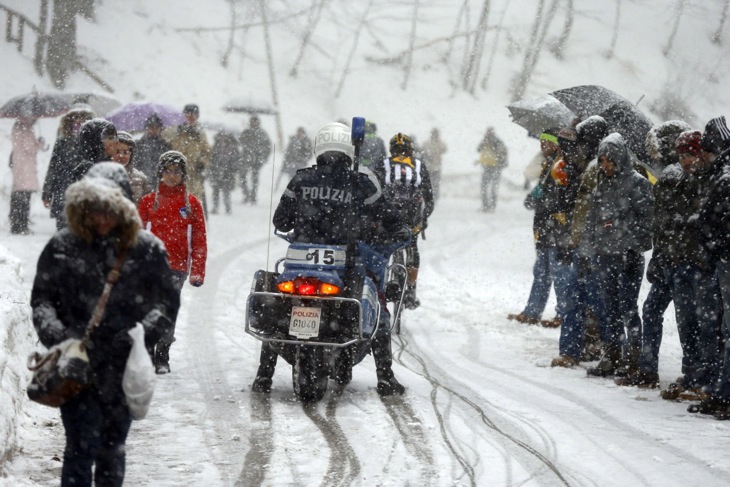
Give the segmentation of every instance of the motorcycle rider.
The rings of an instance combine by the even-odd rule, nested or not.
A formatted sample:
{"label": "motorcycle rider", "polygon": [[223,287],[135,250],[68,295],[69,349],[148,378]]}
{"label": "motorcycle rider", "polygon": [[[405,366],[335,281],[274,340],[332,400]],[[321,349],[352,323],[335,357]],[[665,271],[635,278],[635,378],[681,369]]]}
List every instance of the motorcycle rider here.
{"label": "motorcycle rider", "polygon": [[[401,223],[398,215],[384,198],[380,185],[372,172],[362,168],[354,188],[351,181],[352,171],[350,166],[354,155],[354,148],[351,142],[350,129],[342,123],[333,122],[325,125],[316,135],[314,147],[316,165],[299,170],[289,183],[281,198],[273,218],[273,224],[280,232],[292,232],[294,241],[300,242],[342,245],[347,243],[349,232],[354,232],[357,239],[364,235],[363,221],[375,221],[391,234],[409,233]],[[371,342],[378,380],[377,391],[381,396],[386,396],[403,393],[405,389],[393,375],[390,333],[387,310],[383,305],[381,315],[385,322],[381,322]],[[261,346],[260,363],[252,388],[254,392],[270,392],[273,376],[278,356],[265,341]],[[347,384],[351,379],[351,365],[336,367],[336,379],[339,384]],[[355,205],[354,212],[357,216],[351,229],[347,223],[351,205]]]}

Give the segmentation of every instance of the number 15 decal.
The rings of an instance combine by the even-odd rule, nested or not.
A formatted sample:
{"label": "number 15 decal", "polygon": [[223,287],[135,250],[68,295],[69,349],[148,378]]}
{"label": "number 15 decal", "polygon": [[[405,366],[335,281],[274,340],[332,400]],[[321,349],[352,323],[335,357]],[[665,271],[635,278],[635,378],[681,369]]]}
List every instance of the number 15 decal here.
{"label": "number 15 decal", "polygon": [[[335,251],[330,249],[321,251],[321,263],[327,265],[333,265],[335,262]],[[309,261],[313,261],[316,265],[320,263],[320,249],[316,249],[306,255],[306,259]]]}

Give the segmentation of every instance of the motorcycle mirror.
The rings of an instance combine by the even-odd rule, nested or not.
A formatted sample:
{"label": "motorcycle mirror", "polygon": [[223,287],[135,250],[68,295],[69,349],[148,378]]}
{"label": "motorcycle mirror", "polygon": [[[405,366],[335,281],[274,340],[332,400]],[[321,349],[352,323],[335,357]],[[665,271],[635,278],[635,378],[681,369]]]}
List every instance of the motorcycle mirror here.
{"label": "motorcycle mirror", "polygon": [[357,146],[362,144],[364,140],[365,134],[365,117],[353,117],[352,120],[351,140],[353,145]]}

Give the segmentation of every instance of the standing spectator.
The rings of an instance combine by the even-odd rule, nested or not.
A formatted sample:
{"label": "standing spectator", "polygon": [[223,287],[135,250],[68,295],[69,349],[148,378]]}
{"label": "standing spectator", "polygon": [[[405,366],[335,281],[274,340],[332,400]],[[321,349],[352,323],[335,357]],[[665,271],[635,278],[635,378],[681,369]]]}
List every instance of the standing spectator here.
{"label": "standing spectator", "polygon": [[423,159],[429,170],[434,196],[434,200],[437,200],[439,196],[443,154],[447,151],[447,147],[440,137],[440,133],[437,128],[433,128],[431,132],[430,137],[423,146],[422,151]]}
{"label": "standing spectator", "polygon": [[82,124],[94,117],[94,113],[88,105],[78,104],[68,112],[61,117],[48,169],[43,187],[42,198],[45,207],[50,209],[51,217],[56,220],[56,226],[59,230],[66,227],[66,220],[64,210],[65,199],[64,194],[69,185],[74,182],[73,170],[80,163],[79,134]]}
{"label": "standing spectator", "polygon": [[290,180],[298,170],[306,167],[312,155],[312,143],[303,127],[299,127],[294,135],[290,137],[285,153],[281,174],[286,174]]}
{"label": "standing spectator", "polygon": [[[151,193],[143,197],[139,205],[139,214],[145,229],[151,232],[162,240],[167,250],[172,274],[171,280],[179,296],[186,279],[195,287],[202,286],[204,282],[207,253],[206,225],[201,202],[196,196],[188,193],[187,186],[187,162],[183,154],[176,151],[168,151],[161,156],[157,175],[158,185],[157,192]],[[172,334],[156,343],[153,360],[157,374],[170,373],[169,352],[174,339]],[[175,322],[172,327],[173,334]]]}
{"label": "standing spectator", "polygon": [[615,379],[615,384],[623,386],[637,386],[643,388],[655,388],[659,386],[658,364],[659,352],[663,331],[663,316],[672,301],[672,294],[667,269],[667,246],[673,239],[673,235],[668,235],[663,227],[671,217],[671,209],[674,205],[675,190],[678,183],[688,178],[682,171],[675,145],[676,138],[684,131],[692,129],[684,121],[668,121],[652,127],[647,135],[645,144],[651,167],[659,174],[659,178],[652,188],[655,199],[655,215],[652,234],[653,244],[652,256],[647,266],[646,278],[652,284],[642,307],[641,353],[637,370],[630,371],[627,376]]}
{"label": "standing spectator", "polygon": [[157,185],[155,180],[159,158],[163,153],[173,149],[170,145],[162,136],[162,132],[164,128],[164,124],[161,118],[156,114],[152,114],[145,122],[145,134],[136,142],[135,159],[135,167],[145,174],[150,184]]}
{"label": "standing spectator", "polygon": [[365,130],[365,137],[361,149],[361,154],[360,165],[364,167],[373,167],[382,162],[387,156],[387,151],[384,141],[377,133],[377,125],[371,121],[366,121]]}
{"label": "standing spectator", "polygon": [[244,203],[256,204],[260,168],[266,161],[271,153],[272,143],[270,138],[260,125],[260,119],[256,116],[251,116],[249,120],[249,127],[242,132],[239,139],[242,146],[242,159],[241,182],[244,198]]}
{"label": "standing spectator", "polygon": [[28,227],[30,220],[30,195],[38,191],[38,151],[47,149],[45,140],[41,137],[36,138],[33,128],[37,119],[24,117],[16,120],[12,131],[13,151],[9,158],[13,176],[13,188],[10,194],[10,233],[27,235],[31,231]]}
{"label": "standing spectator", "polygon": [[235,135],[227,131],[221,131],[215,136],[212,151],[210,174],[210,181],[213,191],[213,204],[212,213],[218,213],[219,201],[222,196],[225,208],[226,214],[231,214],[231,192],[235,185],[235,175],[237,170],[240,166],[241,155]]}
{"label": "standing spectator", "polygon": [[207,203],[205,191],[205,181],[206,171],[210,162],[211,149],[206,135],[198,121],[200,113],[198,105],[189,104],[184,106],[183,113],[187,121],[179,126],[170,143],[172,149],[183,154],[187,161],[188,178],[186,183],[189,193],[195,195],[202,203],[204,211],[207,217]]}
{"label": "standing spectator", "polygon": [[703,194],[698,223],[701,242],[710,255],[719,283],[723,307],[723,337],[725,341],[724,349],[721,353],[722,364],[719,371],[719,377],[714,388],[710,392],[710,397],[702,400],[697,408],[689,411],[715,415],[716,420],[730,420],[730,233],[728,229],[730,225],[730,130],[727,126],[725,116],[711,119],[706,125],[701,139],[702,157],[710,173],[709,184]]}
{"label": "standing spectator", "polygon": [[135,167],[135,151],[136,145],[131,135],[121,130],[118,134],[118,139],[116,151],[112,158],[113,161],[122,165],[126,171],[129,178],[133,196],[133,200],[137,205],[142,197],[151,191],[147,176]]}
{"label": "standing spectator", "polygon": [[508,161],[508,152],[504,143],[496,134],[493,127],[489,127],[483,139],[477,149],[479,153],[479,159],[477,163],[483,165],[483,172],[481,186],[482,206],[480,211],[487,212],[492,212],[496,209],[497,194],[501,172],[507,165]]}
{"label": "standing spectator", "polygon": [[37,174],[37,155],[40,150],[45,150],[45,142],[42,137],[36,138],[34,131],[36,118],[19,118],[12,127],[12,152],[10,162],[12,170],[12,190],[10,198],[10,211],[9,215],[11,234],[29,234],[30,206],[31,193],[39,191],[39,186]]}
{"label": "standing spectator", "polygon": [[[153,343],[167,332],[178,311],[179,299],[172,285],[171,273],[164,246],[156,237],[140,229],[140,220],[134,205],[112,180],[89,176],[73,184],[66,191],[66,213],[69,227],[56,233],[45,246],[38,260],[30,301],[33,312],[33,324],[42,344],[49,348],[69,338],[82,338],[109,274],[118,258],[122,258],[122,265],[99,325],[91,335],[88,349],[90,386],[60,407],[60,412],[66,438],[61,475],[61,485],[92,485],[92,469],[94,485],[122,486],[125,473],[125,444],[132,420],[122,385],[122,379],[131,347],[129,332],[138,322],[144,325],[146,341]],[[125,173],[117,164],[109,164],[125,177]]]}
{"label": "standing spectator", "polygon": [[556,223],[545,203],[541,201],[547,189],[548,195],[554,186],[554,179],[550,177],[551,170],[554,164],[563,157],[558,142],[559,128],[550,128],[540,135],[540,147],[543,158],[542,168],[538,183],[528,195],[525,200],[525,206],[529,209],[535,211],[533,218],[533,235],[536,253],[536,259],[533,269],[533,281],[527,303],[523,311],[517,314],[508,314],[508,319],[528,324],[538,324],[548,300],[554,277],[551,271],[551,263],[550,259],[551,235],[549,229]]}
{"label": "standing spectator", "polygon": [[622,341],[625,346],[624,357],[633,363],[638,361],[640,344],[635,341],[641,335],[636,333],[641,327],[637,301],[644,272],[644,252],[651,249],[651,228],[654,200],[650,183],[633,169],[631,154],[622,136],[617,133],[611,133],[601,142],[598,152],[599,172],[591,209],[587,219],[586,232],[595,250],[596,271],[598,275],[600,294],[598,316],[604,352],[597,366],[587,370],[589,376],[613,376],[619,368],[622,357]]}

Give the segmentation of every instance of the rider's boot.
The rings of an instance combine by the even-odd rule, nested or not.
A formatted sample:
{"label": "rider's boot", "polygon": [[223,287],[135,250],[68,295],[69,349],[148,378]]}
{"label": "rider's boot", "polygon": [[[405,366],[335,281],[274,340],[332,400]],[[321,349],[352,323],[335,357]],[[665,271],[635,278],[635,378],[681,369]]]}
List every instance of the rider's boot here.
{"label": "rider's boot", "polygon": [[388,396],[396,394],[403,394],[406,388],[397,381],[392,370],[392,356],[390,338],[390,331],[386,322],[385,326],[381,325],[371,343],[372,350],[376,366],[376,371],[378,379],[377,390],[378,394],[382,396]]}
{"label": "rider's boot", "polygon": [[352,379],[352,367],[350,350],[345,348],[339,355],[335,364],[335,369],[332,377],[338,384],[343,386],[349,384]]}
{"label": "rider's boot", "polygon": [[264,342],[261,347],[260,362],[256,377],[251,387],[252,392],[269,393],[271,389],[272,381],[278,356],[271,348],[269,344]]}
{"label": "rider's boot", "polygon": [[416,283],[409,284],[408,284],[406,289],[404,299],[404,306],[408,309],[417,309],[420,305],[420,301],[416,295]]}

